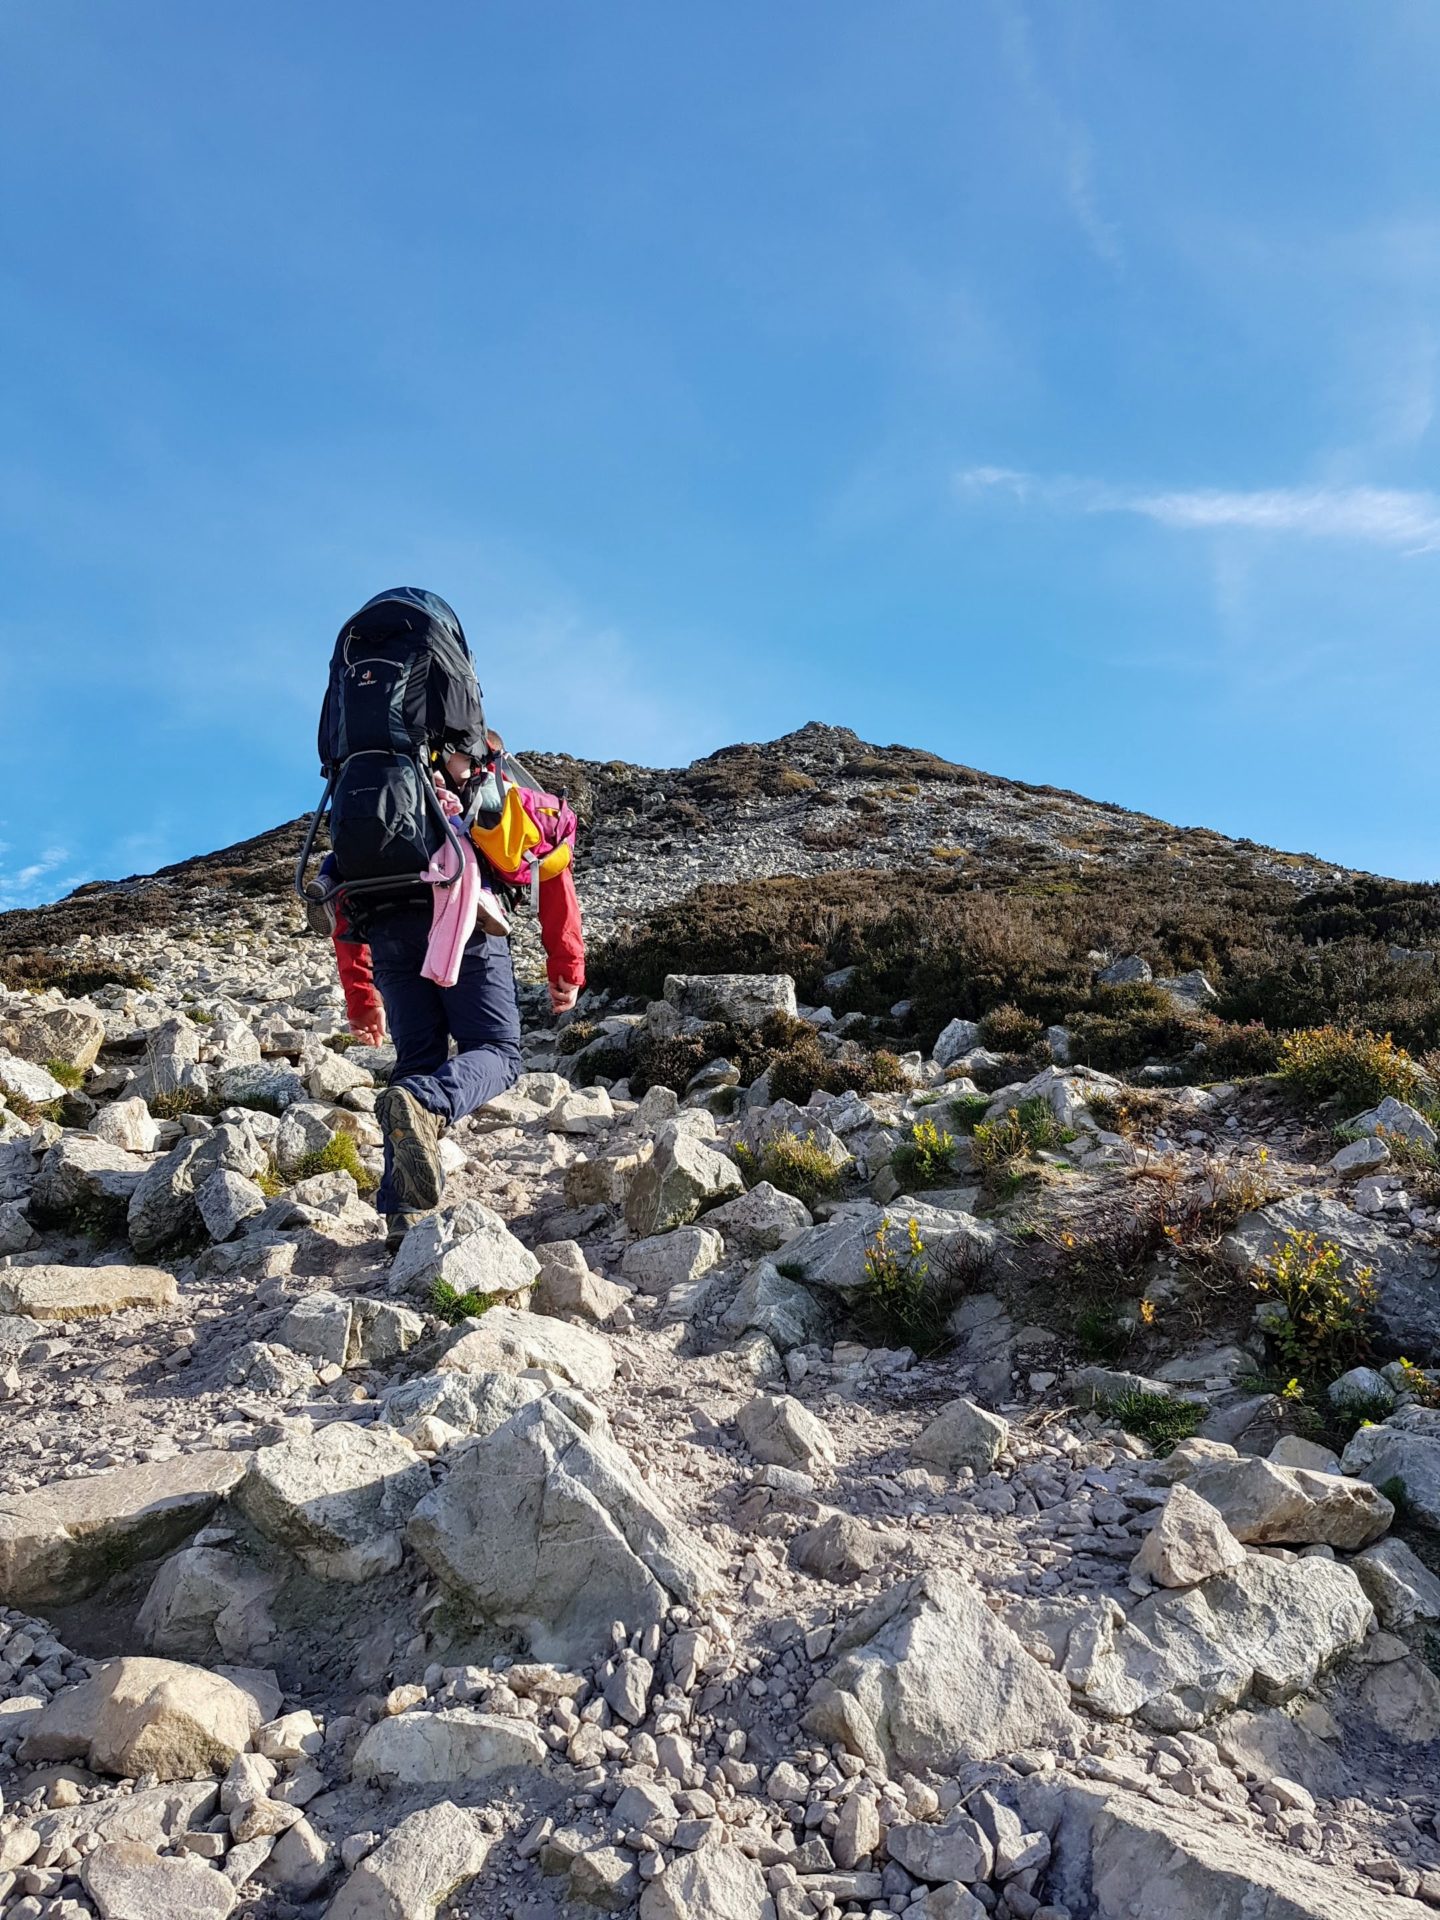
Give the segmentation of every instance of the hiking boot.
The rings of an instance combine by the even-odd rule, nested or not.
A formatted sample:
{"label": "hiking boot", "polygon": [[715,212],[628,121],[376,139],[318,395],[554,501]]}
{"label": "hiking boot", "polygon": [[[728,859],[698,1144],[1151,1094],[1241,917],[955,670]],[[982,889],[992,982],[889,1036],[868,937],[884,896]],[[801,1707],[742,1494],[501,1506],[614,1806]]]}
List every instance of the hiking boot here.
{"label": "hiking boot", "polygon": [[385,1240],[387,1251],[393,1253],[397,1252],[408,1232],[426,1216],[423,1212],[397,1212],[386,1216]]}
{"label": "hiking boot", "polygon": [[377,1118],[391,1150],[391,1186],[404,1211],[425,1212],[437,1207],[445,1181],[437,1149],[443,1124],[441,1117],[428,1109],[404,1086],[390,1086],[380,1095],[376,1109]]}

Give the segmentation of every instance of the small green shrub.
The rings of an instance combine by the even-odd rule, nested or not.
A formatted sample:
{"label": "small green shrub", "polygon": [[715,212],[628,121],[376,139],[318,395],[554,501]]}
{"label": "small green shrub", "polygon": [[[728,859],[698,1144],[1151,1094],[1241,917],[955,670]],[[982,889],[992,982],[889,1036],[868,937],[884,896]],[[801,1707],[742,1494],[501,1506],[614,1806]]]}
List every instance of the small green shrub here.
{"label": "small green shrub", "polygon": [[993,1097],[986,1094],[965,1094],[956,1097],[949,1105],[949,1121],[961,1133],[972,1134],[985,1117]]}
{"label": "small green shrub", "polygon": [[1168,1396],[1137,1391],[1123,1394],[1101,1404],[1107,1418],[1149,1444],[1157,1455],[1166,1456],[1181,1441],[1195,1435],[1205,1416],[1204,1409],[1195,1403]]}
{"label": "small green shrub", "polygon": [[287,1191],[287,1185],[272,1156],[263,1169],[254,1176],[256,1184],[267,1198],[275,1199]]}
{"label": "small green shrub", "polygon": [[189,1011],[189,1018],[195,1024],[206,1027],[213,1025],[215,1020],[215,1015],[210,1011],[196,1008]]}
{"label": "small green shrub", "polygon": [[749,1184],[763,1180],[798,1199],[807,1207],[813,1207],[819,1199],[834,1195],[840,1188],[842,1176],[812,1134],[802,1137],[783,1130],[765,1142],[758,1155],[739,1143],[736,1149],[736,1159]]}
{"label": "small green shrub", "polygon": [[1421,1077],[1417,1063],[1387,1035],[1381,1036],[1367,1030],[1358,1031],[1334,1026],[1325,1026],[1294,1032],[1283,1039],[1278,1070],[1283,1080],[1304,1100],[1316,1102],[1337,1098],[1348,1111],[1372,1107],[1388,1096],[1412,1102],[1420,1091]]}
{"label": "small green shrub", "polygon": [[892,1156],[892,1167],[905,1190],[912,1191],[944,1185],[953,1180],[955,1140],[951,1134],[940,1130],[933,1119],[927,1118],[912,1124],[909,1141],[903,1141]]}
{"label": "small green shrub", "polygon": [[889,1347],[909,1347],[921,1358],[935,1353],[950,1340],[949,1317],[955,1301],[950,1291],[935,1285],[927,1252],[915,1218],[908,1221],[906,1245],[901,1249],[890,1244],[884,1223],[877,1231],[864,1257],[866,1280],[855,1301],[856,1324],[870,1345]]}
{"label": "small green shrub", "polygon": [[148,1102],[152,1116],[158,1119],[177,1119],[188,1114],[213,1117],[222,1109],[218,1096],[198,1093],[195,1089],[183,1087],[169,1092],[153,1094]]}
{"label": "small green shrub", "polygon": [[570,1023],[560,1034],[556,1043],[557,1050],[560,1054],[568,1056],[579,1052],[597,1036],[599,1030],[592,1021],[577,1020]]}
{"label": "small green shrub", "polygon": [[350,1173],[361,1193],[373,1191],[378,1185],[377,1178],[362,1161],[354,1138],[350,1133],[341,1132],[333,1135],[324,1146],[304,1156],[296,1166],[293,1177],[296,1182],[321,1174],[339,1172]]}
{"label": "small green shrub", "polygon": [[1044,1025],[1039,1019],[1008,1002],[986,1014],[979,1023],[982,1041],[986,1047],[1002,1053],[1024,1053],[1038,1043],[1044,1031]]}
{"label": "small green shrub", "polygon": [[57,1082],[68,1090],[75,1090],[83,1084],[85,1077],[84,1071],[67,1061],[57,1058],[45,1061],[45,1068]]}
{"label": "small green shrub", "polygon": [[1112,1364],[1119,1360],[1129,1347],[1133,1330],[1111,1304],[1095,1303],[1083,1307],[1074,1315],[1072,1326],[1075,1339],[1083,1355],[1093,1362]]}
{"label": "small green shrub", "polygon": [[1277,1301],[1286,1311],[1265,1329],[1285,1365],[1305,1390],[1319,1388],[1371,1357],[1370,1320],[1376,1297],[1372,1268],[1359,1268],[1347,1279],[1342,1248],[1309,1232],[1292,1231],[1277,1252],[1255,1272],[1254,1284],[1262,1296]]}
{"label": "small green shrub", "polygon": [[60,1122],[60,1104],[59,1100],[42,1103],[35,1102],[17,1091],[8,1091],[3,1096],[3,1102],[10,1112],[27,1125],[34,1125],[44,1121]]}
{"label": "small green shrub", "polygon": [[1223,1082],[1276,1073],[1281,1057],[1281,1039],[1257,1020],[1242,1024],[1218,1022],[1206,1035],[1203,1053],[1196,1064],[1207,1081]]}
{"label": "small green shrub", "polygon": [[1038,1095],[1019,1103],[994,1121],[982,1121],[975,1128],[973,1136],[974,1165],[986,1174],[998,1173],[1009,1165],[1039,1151],[1053,1149],[1073,1139],[1074,1132],[1061,1128],[1047,1100]]}
{"label": "small green shrub", "polygon": [[481,1317],[495,1302],[496,1296],[474,1290],[460,1292],[450,1283],[438,1277],[431,1286],[430,1299],[432,1311],[447,1324],[454,1325],[468,1318]]}

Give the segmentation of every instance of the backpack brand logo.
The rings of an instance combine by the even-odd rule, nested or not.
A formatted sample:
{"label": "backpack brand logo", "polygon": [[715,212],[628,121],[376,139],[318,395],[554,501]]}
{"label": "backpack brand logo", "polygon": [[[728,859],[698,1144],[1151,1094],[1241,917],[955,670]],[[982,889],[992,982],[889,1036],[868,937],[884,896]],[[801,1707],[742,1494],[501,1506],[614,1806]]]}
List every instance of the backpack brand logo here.
{"label": "backpack brand logo", "polygon": [[372,671],[367,667],[364,672],[360,677],[358,684],[362,686],[370,686],[375,684],[375,677]]}

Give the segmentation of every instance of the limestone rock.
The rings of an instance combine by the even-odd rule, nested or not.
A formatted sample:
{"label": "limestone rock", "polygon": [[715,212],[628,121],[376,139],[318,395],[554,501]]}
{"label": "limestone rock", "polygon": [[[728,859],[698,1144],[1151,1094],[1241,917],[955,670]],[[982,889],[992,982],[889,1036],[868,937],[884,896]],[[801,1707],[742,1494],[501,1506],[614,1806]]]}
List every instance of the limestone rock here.
{"label": "limestone rock", "polygon": [[1072,1786],[1065,1791],[1064,1851],[1078,1880],[1064,1887],[1066,1902],[1100,1920],[1340,1920],[1421,1920],[1430,1909],[1378,1889],[1372,1894],[1356,1875],[1323,1866],[1293,1848],[1278,1848],[1232,1824],[1222,1824],[1179,1808],[1160,1808],[1129,1792],[1099,1793]]}
{"label": "limestone rock", "polygon": [[799,1199],[774,1187],[769,1181],[761,1181],[746,1192],[712,1209],[706,1216],[707,1226],[723,1235],[726,1245],[745,1255],[752,1256],[775,1252],[813,1225],[812,1215]]}
{"label": "limestone rock", "polygon": [[868,1201],[840,1207],[829,1219],[794,1238],[785,1248],[784,1265],[807,1283],[846,1297],[864,1289],[871,1280],[865,1257],[880,1234],[886,1247],[903,1258],[909,1253],[909,1223],[913,1219],[924,1246],[935,1285],[943,1284],[948,1268],[956,1267],[973,1276],[991,1263],[1001,1242],[995,1229],[966,1214],[917,1202],[886,1210]]}
{"label": "limestone rock", "polygon": [[664,1295],[674,1287],[696,1280],[716,1266],[725,1253],[722,1236],[708,1227],[690,1226],[635,1241],[625,1251],[620,1268],[624,1277],[646,1295]]}
{"label": "limestone rock", "polygon": [[437,1574],[491,1624],[519,1629],[537,1659],[581,1663],[607,1644],[610,1622],[622,1619],[632,1632],[661,1620],[672,1598],[693,1606],[720,1588],[719,1574],[705,1550],[679,1527],[579,1396],[557,1394],[525,1408],[492,1434],[457,1452],[449,1477],[418,1506],[408,1529],[410,1542]]}
{"label": "limestone rock", "polygon": [[535,1250],[541,1269],[531,1300],[535,1310],[544,1315],[572,1316],[602,1324],[610,1319],[630,1297],[628,1290],[590,1270],[583,1249],[573,1239],[540,1244]]}
{"label": "limestone rock", "polygon": [[421,1315],[397,1303],[358,1297],[352,1299],[349,1341],[344,1365],[348,1368],[377,1366],[395,1360],[415,1346],[424,1333],[425,1323]]}
{"label": "limestone rock", "polygon": [[1147,1577],[1165,1588],[1184,1588],[1244,1564],[1245,1550],[1229,1529],[1220,1513],[1183,1481],[1172,1486],[1163,1509],[1132,1562],[1132,1573]]}
{"label": "limestone rock", "polygon": [[1440,1531],[1440,1432],[1408,1431],[1393,1420],[1385,1424],[1359,1428],[1342,1455],[1342,1469],[1382,1489],[1395,1480],[1404,1497],[1409,1517],[1432,1530]]}
{"label": "limestone rock", "polygon": [[245,1748],[262,1717],[253,1695],[232,1680],[198,1667],[163,1659],[129,1656],[105,1663],[91,1678],[56,1696],[37,1721],[22,1748],[27,1757],[38,1760],[83,1758],[91,1770],[133,1779],[147,1772],[164,1779],[192,1779],[226,1769]]}
{"label": "limestone rock", "polygon": [[760,1393],[742,1407],[736,1417],[741,1432],[754,1458],[766,1464],[808,1472],[833,1465],[836,1455],[834,1443],[824,1423],[792,1396]]}
{"label": "limestone rock", "polygon": [[1249,1456],[1203,1466],[1185,1476],[1190,1489],[1218,1510],[1230,1532],[1242,1543],[1327,1544],[1343,1550],[1357,1550],[1387,1531],[1394,1518],[1393,1505],[1364,1480],[1280,1466],[1268,1460]]}
{"label": "limestone rock", "polygon": [[1440,1738],[1440,1681],[1422,1658],[1410,1653],[1376,1666],[1365,1678],[1359,1692],[1359,1703],[1368,1716],[1390,1737],[1408,1745],[1426,1745]]}
{"label": "limestone rock", "polygon": [[297,1301],[276,1329],[275,1338],[282,1345],[317,1362],[344,1367],[350,1350],[353,1307],[351,1300],[326,1290],[316,1290]]}
{"label": "limestone rock", "polygon": [[760,1261],[745,1278],[722,1322],[730,1332],[741,1334],[754,1331],[766,1336],[781,1355],[823,1335],[831,1319],[827,1307],[810,1289],[782,1275],[770,1261]]}
{"label": "limestone rock", "polygon": [[374,1085],[373,1074],[345,1055],[327,1047],[310,1067],[307,1078],[307,1090],[312,1100],[321,1103],[336,1103],[345,1093]]}
{"label": "limestone rock", "polygon": [[85,1858],[82,1881],[102,1920],[226,1920],[238,1902],[238,1894],[225,1875],[191,1856],[168,1858],[139,1842],[122,1840],[101,1844]]}
{"label": "limestone rock", "polygon": [[411,1711],[378,1721],[364,1736],[355,1753],[351,1771],[354,1779],[387,1785],[417,1785],[484,1778],[513,1767],[544,1767],[549,1751],[536,1728],[527,1721],[480,1712],[467,1707],[454,1707],[435,1712]]}
{"label": "limestone rock", "polygon": [[388,1388],[381,1403],[379,1420],[413,1439],[419,1422],[435,1419],[465,1434],[488,1435],[504,1424],[513,1414],[542,1397],[545,1389],[540,1381],[502,1372],[461,1373],[432,1371]]}
{"label": "limestone rock", "polygon": [[471,1814],[448,1800],[408,1815],[357,1865],[326,1911],[325,1920],[436,1920],[439,1908],[481,1871],[493,1843]]}
{"label": "limestone rock", "polygon": [[939,1035],[932,1051],[932,1057],[938,1066],[945,1068],[972,1052],[981,1042],[981,1032],[978,1023],[957,1017],[949,1022]]}
{"label": "limestone rock", "polygon": [[546,1127],[550,1131],[579,1136],[590,1136],[607,1133],[616,1125],[617,1117],[608,1091],[601,1087],[576,1088],[562,1097],[546,1115]]}
{"label": "limestone rock", "polygon": [[214,1242],[222,1242],[232,1238],[246,1222],[264,1212],[267,1204],[265,1193],[256,1182],[233,1170],[221,1168],[199,1183],[195,1191],[196,1205],[206,1231]]}
{"label": "limestone rock", "polygon": [[340,1420],[311,1435],[299,1436],[256,1451],[232,1499],[259,1532],[293,1552],[311,1572],[323,1578],[356,1583],[400,1565],[403,1527],[431,1485],[429,1471],[410,1446],[389,1427],[364,1427]]}
{"label": "limestone rock", "polygon": [[43,1067],[55,1060],[82,1072],[93,1067],[105,1038],[105,1021],[95,1012],[74,1005],[23,1013],[18,1019],[0,1018],[0,1045],[13,1055]]}
{"label": "limestone rock", "polygon": [[925,1428],[911,1446],[911,1455],[916,1460],[934,1465],[951,1474],[968,1467],[978,1475],[990,1469],[1007,1443],[1009,1434],[1008,1422],[963,1396],[950,1403]]}
{"label": "limestone rock", "polygon": [[1140,1603],[1115,1630],[1108,1649],[1100,1640],[1086,1674],[1076,1676],[1085,1700],[1100,1713],[1113,1717],[1137,1716],[1164,1731],[1194,1729],[1254,1692],[1264,1703],[1279,1704],[1312,1685],[1323,1667],[1361,1644],[1374,1619],[1373,1610],[1353,1572],[1336,1561],[1306,1556],[1287,1561],[1248,1554],[1243,1566],[1181,1591],[1163,1591]]}
{"label": "limestone rock", "polygon": [[1413,1106],[1392,1096],[1387,1096],[1376,1107],[1361,1113],[1346,1123],[1346,1131],[1369,1137],[1388,1135],[1403,1138],[1433,1152],[1440,1136],[1429,1120]]}
{"label": "limestone rock", "polygon": [[90,1134],[66,1133],[48,1150],[41,1162],[31,1198],[32,1212],[37,1219],[65,1221],[85,1212],[103,1214],[103,1210],[114,1210],[121,1218],[146,1170],[146,1161]]}
{"label": "limestone rock", "polygon": [[45,1067],[34,1064],[0,1048],[0,1094],[9,1094],[42,1106],[63,1098],[66,1090]]}
{"label": "limestone rock", "polygon": [[756,1862],[734,1845],[720,1845],[673,1857],[664,1874],[647,1886],[640,1900],[640,1920],[774,1920],[775,1907],[767,1891],[764,1873]]}
{"label": "limestone rock", "polygon": [[1033,1659],[1010,1630],[989,1610],[977,1589],[956,1574],[937,1568],[895,1586],[850,1623],[833,1642],[834,1666],[813,1690],[803,1725],[824,1741],[839,1741],[864,1758],[900,1770],[952,1772],[966,1760],[980,1760],[1033,1745],[1048,1745],[1078,1731],[1064,1682]]}
{"label": "limestone rock", "polygon": [[1413,1626],[1440,1624],[1440,1580],[1401,1539],[1391,1536],[1368,1547],[1350,1562],[1384,1627],[1397,1632]]}
{"label": "limestone rock", "polygon": [[151,1116],[147,1103],[143,1098],[132,1096],[118,1099],[100,1108],[89,1124],[89,1131],[106,1143],[138,1154],[148,1154],[154,1151],[160,1135],[160,1126]]}
{"label": "limestone rock", "polygon": [[73,1267],[43,1264],[0,1272],[0,1313],[24,1315],[34,1319],[65,1321],[97,1317],[136,1307],[164,1310],[178,1303],[178,1287],[172,1275],[161,1269],[138,1266]]}
{"label": "limestone rock", "polygon": [[217,1094],[227,1105],[259,1109],[264,1112],[279,1113],[307,1097],[305,1082],[293,1070],[267,1062],[257,1062],[241,1062],[218,1073],[215,1085]]}
{"label": "limestone rock", "polygon": [[277,1574],[222,1548],[196,1546],[183,1549],[164,1562],[151,1585],[135,1623],[147,1646],[157,1654],[199,1661],[214,1659],[243,1662],[267,1652],[276,1636],[269,1606],[281,1583]]}
{"label": "limestone rock", "polygon": [[119,1570],[177,1547],[204,1522],[245,1471],[245,1457],[216,1451],[180,1455],[168,1461],[144,1463],[103,1474],[55,1482],[28,1494],[0,1496],[0,1601],[25,1608],[82,1598]]}
{"label": "limestone rock", "polygon": [[202,1138],[188,1137],[146,1170],[130,1195],[127,1226],[132,1247],[142,1258],[201,1227],[195,1191],[215,1172],[226,1170],[251,1178],[263,1169],[267,1157],[248,1125],[221,1124]]}
{"label": "limestone rock", "polygon": [[890,1829],[887,1845],[890,1858],[899,1862],[914,1878],[934,1884],[959,1881],[970,1882],[989,1880],[996,1864],[992,1843],[980,1824],[963,1811],[941,1824],[898,1825]]}
{"label": "limestone rock", "polygon": [[469,1373],[504,1372],[519,1374],[531,1369],[552,1372],[586,1392],[603,1392],[614,1380],[615,1364],[608,1342],[597,1333],[546,1316],[496,1305],[477,1320],[463,1322],[437,1363],[437,1371]]}
{"label": "limestone rock", "polygon": [[540,1271],[538,1259],[511,1233],[497,1213],[473,1198],[423,1216],[408,1232],[391,1267],[389,1291],[427,1299],[438,1280],[462,1295],[471,1291],[497,1299],[527,1292]]}
{"label": "limestone rock", "polygon": [[794,1018],[797,1004],[793,979],[787,975],[740,974],[684,975],[669,975],[664,982],[664,1001],[683,1017],[747,1027],[759,1027],[777,1013]]}
{"label": "limestone rock", "polygon": [[844,1512],[833,1512],[824,1522],[797,1535],[791,1545],[791,1561],[799,1570],[830,1581],[849,1582],[879,1566],[893,1562],[906,1551],[907,1542],[904,1534],[879,1530]]}
{"label": "limestone rock", "polygon": [[633,1233],[642,1236],[660,1234],[694,1220],[709,1205],[741,1194],[745,1187],[736,1164],[700,1139],[693,1128],[684,1124],[685,1115],[665,1124],[656,1140],[653,1154],[633,1173],[625,1199],[625,1217]]}
{"label": "limestone rock", "polygon": [[782,1100],[747,1111],[741,1124],[740,1139],[756,1155],[782,1134],[808,1143],[837,1171],[847,1166],[853,1157],[842,1139],[827,1126],[813,1109],[799,1107],[789,1100]]}

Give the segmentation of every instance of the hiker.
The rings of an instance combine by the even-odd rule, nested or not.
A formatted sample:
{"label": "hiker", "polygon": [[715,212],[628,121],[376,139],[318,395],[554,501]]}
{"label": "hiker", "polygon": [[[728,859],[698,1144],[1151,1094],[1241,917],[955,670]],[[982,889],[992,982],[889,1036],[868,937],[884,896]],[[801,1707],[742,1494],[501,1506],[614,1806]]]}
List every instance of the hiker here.
{"label": "hiker", "polygon": [[[572,1009],[585,978],[584,947],[572,869],[575,819],[563,798],[539,792],[485,724],[481,694],[460,622],[446,602],[422,589],[400,588],[375,596],[339,632],[321,721],[318,747],[329,782],[297,869],[297,888],[310,910],[320,906],[335,945],[350,1030],[360,1040],[378,1045],[388,1029],[396,1050],[396,1066],[376,1108],[384,1137],[385,1171],[376,1199],[393,1249],[418,1216],[438,1206],[445,1181],[438,1152],[442,1131],[511,1087],[520,1072],[520,1019],[508,938],[510,905],[528,893],[538,911],[552,1011]],[[304,869],[327,801],[332,845],[317,882],[305,884]]]}

